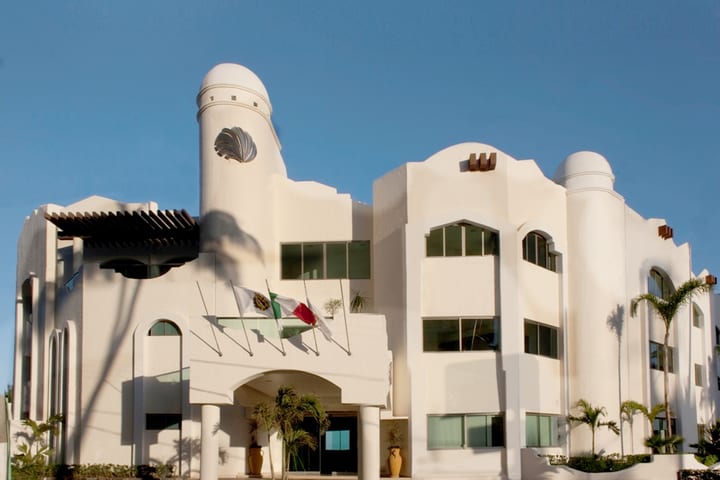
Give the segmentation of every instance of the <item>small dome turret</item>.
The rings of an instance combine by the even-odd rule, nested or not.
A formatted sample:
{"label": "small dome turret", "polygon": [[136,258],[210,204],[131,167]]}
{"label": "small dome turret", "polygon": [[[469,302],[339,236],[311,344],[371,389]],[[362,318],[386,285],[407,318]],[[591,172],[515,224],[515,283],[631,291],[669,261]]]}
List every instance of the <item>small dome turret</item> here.
{"label": "small dome turret", "polygon": [[589,188],[613,190],[615,178],[609,163],[603,156],[595,152],[587,151],[581,151],[569,155],[560,165],[557,169],[553,177],[555,182],[569,189],[576,189]]}

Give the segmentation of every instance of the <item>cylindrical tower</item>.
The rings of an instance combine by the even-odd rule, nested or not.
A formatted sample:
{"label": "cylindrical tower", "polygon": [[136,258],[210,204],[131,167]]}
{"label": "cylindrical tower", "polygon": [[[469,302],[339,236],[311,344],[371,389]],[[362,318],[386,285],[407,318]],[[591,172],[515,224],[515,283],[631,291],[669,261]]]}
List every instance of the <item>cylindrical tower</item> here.
{"label": "cylindrical tower", "polygon": [[[568,328],[569,401],[572,407],[581,398],[596,406],[607,408],[608,420],[619,421],[619,406],[623,394],[626,390],[621,347],[625,342],[623,337],[630,316],[627,310],[626,273],[625,205],[622,197],[613,191],[614,177],[611,167],[604,157],[594,152],[583,151],[572,154],[563,162],[555,173],[554,180],[567,188],[567,226]],[[573,453],[590,452],[589,429],[576,428],[573,433],[571,447]],[[603,429],[597,433],[597,448],[612,452],[620,452],[619,438]]]}
{"label": "cylindrical tower", "polygon": [[275,176],[286,176],[286,169],[280,151],[281,147],[271,120],[272,109],[266,89],[258,77],[244,66],[226,63],[214,66],[204,78],[197,99],[200,136],[200,201],[201,251],[216,253],[221,264],[219,272],[232,282],[259,285],[271,275],[266,270],[271,253],[267,247],[274,245],[273,228],[273,197],[270,189]]}

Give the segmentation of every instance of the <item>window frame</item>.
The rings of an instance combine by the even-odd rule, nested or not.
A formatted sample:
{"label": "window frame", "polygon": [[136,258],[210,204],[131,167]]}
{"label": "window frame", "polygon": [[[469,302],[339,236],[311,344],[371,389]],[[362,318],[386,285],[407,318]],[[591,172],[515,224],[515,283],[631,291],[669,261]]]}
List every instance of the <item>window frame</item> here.
{"label": "window frame", "polygon": [[[370,240],[336,240],[332,241],[316,241],[280,243],[280,280],[318,280],[335,279],[368,280],[372,278],[372,246]],[[336,250],[340,245],[344,245],[344,266],[329,264],[328,259],[340,259],[340,249]],[[308,272],[309,264],[319,262],[321,267]],[[318,252],[311,256],[305,249],[316,249],[320,247]],[[328,256],[328,247],[333,251]],[[363,252],[367,250],[367,255]]]}
{"label": "window frame", "polygon": [[703,365],[695,363],[694,366],[694,382],[695,386],[701,387],[704,386],[704,370]]}
{"label": "window frame", "polygon": [[551,249],[552,243],[552,239],[537,231],[531,231],[522,239],[522,256],[525,261],[554,272],[557,272],[557,260],[559,256],[555,251]]}
{"label": "window frame", "polygon": [[[664,345],[661,343],[655,342],[651,340],[649,343],[649,357],[650,369],[661,371],[664,371]],[[668,346],[670,359],[668,367],[668,373],[675,373],[674,368],[674,356],[675,354],[673,346]]]}
{"label": "window frame", "polygon": [[[468,222],[457,222],[436,227],[430,229],[429,233],[425,235],[425,256],[429,258],[438,257],[494,256],[499,256],[500,252],[499,232],[482,225]],[[457,228],[459,232],[459,245],[458,250],[452,250],[449,254],[448,239],[448,230],[455,231]],[[479,233],[479,242],[470,242],[468,239],[469,235],[469,231]],[[469,253],[469,247],[475,252],[478,245],[480,253],[474,253]],[[431,242],[436,242],[440,245],[433,243],[431,250]],[[439,247],[443,250],[441,252],[436,249]]]}
{"label": "window frame", "polygon": [[[423,325],[422,347],[424,353],[459,353],[489,351],[499,352],[501,349],[501,330],[500,317],[494,316],[460,316],[458,317],[425,317],[422,319]],[[436,341],[433,348],[431,342],[438,339],[433,339],[430,335],[438,332],[441,334],[450,335],[456,333],[457,337],[456,348],[440,348],[440,345],[450,345],[451,339],[446,342]],[[488,321],[492,326],[492,333],[493,337],[492,342],[483,341],[481,338],[484,332],[483,328]],[[479,321],[481,331],[476,336],[476,325],[473,325],[473,334],[469,337],[464,336],[467,329],[464,325]],[[448,327],[455,321],[455,327],[444,330],[440,329],[434,330],[428,328],[431,324],[440,325],[445,322]],[[480,338],[482,343],[478,343],[478,348],[466,348],[468,337],[471,342],[471,347],[475,345],[475,339]]]}
{"label": "window frame", "polygon": [[[560,355],[560,329],[556,327],[529,319],[524,319],[524,353],[528,354],[541,356],[553,359],[559,359]],[[535,336],[535,351],[529,351],[531,346],[529,343],[530,339],[528,335],[528,327],[529,325],[537,328],[537,333]],[[549,337],[550,335],[549,353],[543,353],[543,350],[541,329],[547,330]]]}
{"label": "window frame", "polygon": [[148,330],[147,336],[153,337],[178,336],[178,337],[183,335],[178,325],[171,321],[166,319],[162,319],[153,323]]}
{"label": "window frame", "polygon": [[[427,438],[426,444],[427,450],[456,450],[502,448],[506,446],[506,438],[505,417],[504,412],[495,412],[491,413],[459,413],[437,414],[428,414],[426,418]],[[433,428],[431,419],[459,419],[461,423],[459,432],[462,436],[455,445],[439,445],[433,442]],[[485,444],[476,443],[472,440],[478,438],[471,429],[478,428],[469,425],[468,420],[480,419],[484,419],[484,436]]]}
{"label": "window frame", "polygon": [[[539,448],[547,448],[560,446],[562,444],[560,432],[561,432],[560,426],[561,416],[557,415],[538,413],[526,413],[525,420],[525,439],[526,447]],[[549,433],[550,437],[549,441],[547,443],[543,442],[540,420],[547,419],[550,423]],[[533,420],[537,422],[537,427],[535,430],[537,433],[537,442],[531,442],[528,437],[528,425]]]}

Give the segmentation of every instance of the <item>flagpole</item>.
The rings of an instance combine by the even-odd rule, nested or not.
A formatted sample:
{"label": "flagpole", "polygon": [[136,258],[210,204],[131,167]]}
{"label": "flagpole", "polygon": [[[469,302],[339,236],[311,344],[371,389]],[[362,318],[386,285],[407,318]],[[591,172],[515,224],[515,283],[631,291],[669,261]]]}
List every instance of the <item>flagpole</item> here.
{"label": "flagpole", "polygon": [[[240,314],[240,320],[243,327],[244,336],[245,336],[249,351],[250,356],[254,356],[251,345],[250,344],[249,339],[244,321],[243,314],[240,310],[239,304],[238,306],[238,310]],[[231,288],[233,291],[233,295],[235,295],[234,290],[234,285],[231,279],[230,282]],[[199,287],[199,282],[198,284],[198,289]],[[237,305],[237,301],[236,299],[236,303]]]}
{"label": "flagpole", "polygon": [[266,277],[265,281],[269,299],[270,301],[270,306],[272,313],[273,311],[273,316],[276,322],[276,326],[279,334],[281,349],[283,356],[286,356],[281,328],[280,329],[280,324],[277,317],[273,303],[273,298],[271,290],[270,292],[269,283]]}
{"label": "flagpole", "polygon": [[[312,326],[312,330],[315,346],[315,350],[316,356],[319,356],[319,350],[317,342],[316,332],[317,322],[317,318],[316,320],[316,324]],[[306,284],[306,280],[303,276],[303,280],[304,290],[306,298],[306,302],[309,303],[307,288]],[[313,315],[314,317],[314,312]]]}
{"label": "flagpole", "polygon": [[[196,280],[196,284],[198,288],[199,294],[205,310],[206,315],[206,319],[211,316],[208,309],[200,286],[199,281]],[[214,341],[215,341],[218,355],[221,357],[223,356],[215,331],[212,327],[212,321],[210,329],[213,335]],[[214,315],[215,319],[218,318]]]}
{"label": "flagpole", "polygon": [[341,296],[341,300],[343,311],[344,320],[345,326],[346,337],[347,349],[348,355],[351,355],[349,340],[349,336],[347,319],[347,315],[345,305],[344,295],[342,283],[342,279],[339,279],[340,290]]}

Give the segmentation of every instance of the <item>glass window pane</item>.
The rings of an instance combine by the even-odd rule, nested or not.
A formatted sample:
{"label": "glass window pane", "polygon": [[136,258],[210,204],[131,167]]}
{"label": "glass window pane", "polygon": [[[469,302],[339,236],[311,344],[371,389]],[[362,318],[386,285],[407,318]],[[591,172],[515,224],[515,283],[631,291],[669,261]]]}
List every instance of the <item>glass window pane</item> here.
{"label": "glass window pane", "polygon": [[524,332],[525,330],[525,353],[538,354],[538,326],[536,323],[525,321]]}
{"label": "glass window pane", "polygon": [[445,227],[445,256],[462,256],[462,227],[458,225],[453,225]]}
{"label": "glass window pane", "polygon": [[456,416],[428,416],[428,449],[453,448],[463,448],[463,417],[458,415]]}
{"label": "glass window pane", "polygon": [[539,326],[538,333],[539,331],[539,354],[550,357],[551,355],[551,328],[546,326]]}
{"label": "glass window pane", "polygon": [[467,431],[467,447],[486,447],[491,445],[491,429],[488,421],[490,417],[483,415],[469,415],[466,417]]}
{"label": "glass window pane", "polygon": [[552,433],[551,424],[552,418],[548,416],[538,416],[539,426],[539,434],[540,446],[546,447],[552,445]]}
{"label": "glass window pane", "polygon": [[458,351],[460,346],[459,341],[459,323],[457,319],[446,320],[430,319],[423,321],[423,335],[424,351]]}
{"label": "glass window pane", "polygon": [[537,245],[537,265],[541,266],[548,269],[548,251],[547,242],[545,238],[535,234]]}
{"label": "glass window pane", "polygon": [[323,257],[323,243],[307,243],[303,245],[303,278],[310,279],[320,279],[324,278]]}
{"label": "glass window pane", "polygon": [[477,226],[471,225],[465,225],[465,255],[471,256],[472,255],[483,255],[483,229]]}
{"label": "glass window pane", "polygon": [[282,279],[300,279],[302,274],[301,244],[285,244],[281,246],[281,275]]}
{"label": "glass window pane", "polygon": [[352,241],[348,243],[349,277],[351,279],[369,279],[371,271],[370,266],[370,241]]}
{"label": "glass window pane", "polygon": [[525,241],[525,259],[532,263],[537,264],[537,258],[536,235],[533,233],[531,233],[526,236]]}
{"label": "glass window pane", "polygon": [[347,245],[344,241],[340,243],[326,243],[326,278],[331,279],[340,279],[347,278]]}
{"label": "glass window pane", "polygon": [[486,230],[484,233],[484,255],[499,255],[499,237],[497,233]]}
{"label": "glass window pane", "polygon": [[462,350],[496,350],[499,344],[496,329],[498,323],[494,318],[484,319],[462,319]]}
{"label": "glass window pane", "polygon": [[548,355],[552,358],[558,358],[558,329],[554,328],[551,328],[550,349],[550,355]]}
{"label": "glass window pane", "polygon": [[444,256],[443,244],[444,246],[443,235],[443,228],[437,228],[430,231],[430,234],[426,238],[426,249],[428,257],[437,256]]}
{"label": "glass window pane", "polygon": [[526,417],[526,446],[531,447],[539,447],[540,445],[539,435],[538,416],[529,414]]}
{"label": "glass window pane", "polygon": [[490,446],[497,447],[501,447],[505,445],[504,440],[504,417],[500,416],[492,416],[491,419],[491,431]]}
{"label": "glass window pane", "polygon": [[350,430],[328,430],[325,434],[326,450],[341,451],[346,451],[350,449]]}

